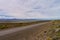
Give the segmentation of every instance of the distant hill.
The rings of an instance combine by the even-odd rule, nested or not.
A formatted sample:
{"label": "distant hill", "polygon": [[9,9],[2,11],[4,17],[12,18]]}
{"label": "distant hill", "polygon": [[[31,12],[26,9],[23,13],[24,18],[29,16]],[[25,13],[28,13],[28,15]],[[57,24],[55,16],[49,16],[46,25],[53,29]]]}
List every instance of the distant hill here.
{"label": "distant hill", "polygon": [[36,21],[40,21],[36,19],[0,19],[0,23],[12,22],[17,22],[15,23],[24,22],[29,22]]}

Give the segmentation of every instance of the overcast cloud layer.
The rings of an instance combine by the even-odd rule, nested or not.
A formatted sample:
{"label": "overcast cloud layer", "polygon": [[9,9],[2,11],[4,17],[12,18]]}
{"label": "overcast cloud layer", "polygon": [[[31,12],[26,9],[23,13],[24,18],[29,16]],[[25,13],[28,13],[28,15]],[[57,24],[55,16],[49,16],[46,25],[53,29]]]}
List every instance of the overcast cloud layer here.
{"label": "overcast cloud layer", "polygon": [[[0,15],[0,19],[1,17],[2,19],[4,15],[4,18],[7,16],[8,16],[8,18],[11,16],[15,18],[21,18],[19,19],[23,18],[21,19],[25,18],[23,19],[28,18],[28,19],[31,18],[56,18],[56,19],[60,18],[60,0],[0,0]],[[3,15],[2,17],[1,15]]]}

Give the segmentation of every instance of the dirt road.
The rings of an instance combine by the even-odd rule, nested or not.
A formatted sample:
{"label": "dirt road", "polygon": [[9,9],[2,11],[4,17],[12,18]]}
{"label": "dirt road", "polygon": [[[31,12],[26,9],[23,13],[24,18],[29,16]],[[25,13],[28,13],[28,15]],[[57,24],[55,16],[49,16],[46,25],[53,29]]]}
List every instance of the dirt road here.
{"label": "dirt road", "polygon": [[[34,24],[34,25],[30,25],[25,27],[12,28],[12,29],[2,30],[2,31],[0,31],[0,40],[47,40],[45,39],[47,37],[43,35],[46,35],[47,33],[44,34],[44,31],[47,31],[48,30],[48,26],[50,26],[50,23],[49,22],[44,22],[44,23]],[[49,24],[49,25],[48,24]],[[48,25],[48,26],[47,25]]]}

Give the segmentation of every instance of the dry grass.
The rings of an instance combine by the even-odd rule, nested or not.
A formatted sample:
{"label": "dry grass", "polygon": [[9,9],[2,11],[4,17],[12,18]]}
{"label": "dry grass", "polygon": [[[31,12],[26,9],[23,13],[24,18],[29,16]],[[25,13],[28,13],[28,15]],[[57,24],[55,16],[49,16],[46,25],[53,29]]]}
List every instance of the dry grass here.
{"label": "dry grass", "polygon": [[[38,32],[38,34],[40,34],[40,38],[42,38],[43,36],[46,36],[47,37],[47,40],[60,40],[60,20],[51,21],[52,23],[49,23],[42,26],[43,27],[43,26],[46,27],[46,29],[45,28],[41,28],[40,30],[43,29],[44,31],[41,31],[40,33]],[[41,21],[37,21],[37,22],[29,22],[29,23],[0,23],[0,29],[5,29],[5,28],[12,28],[12,27],[22,27],[22,26],[31,25],[31,24],[41,23]],[[43,35],[46,32],[47,34],[46,35]],[[39,37],[39,35],[38,36]],[[46,30],[46,31],[45,31]],[[44,32],[45,31],[45,32]],[[41,36],[42,35],[42,36]]]}
{"label": "dry grass", "polygon": [[0,23],[0,30],[3,29],[11,28],[16,27],[21,27],[33,24],[41,23],[42,22],[46,22],[44,21],[33,21],[35,22],[31,22],[19,23]]}
{"label": "dry grass", "polygon": [[[53,24],[50,26],[50,29],[48,33],[48,37],[47,36],[48,40],[49,40],[49,38],[51,38],[50,40],[60,40],[60,20],[55,20],[55,21],[52,21],[52,23],[51,24]],[[50,37],[48,38],[48,37]]]}

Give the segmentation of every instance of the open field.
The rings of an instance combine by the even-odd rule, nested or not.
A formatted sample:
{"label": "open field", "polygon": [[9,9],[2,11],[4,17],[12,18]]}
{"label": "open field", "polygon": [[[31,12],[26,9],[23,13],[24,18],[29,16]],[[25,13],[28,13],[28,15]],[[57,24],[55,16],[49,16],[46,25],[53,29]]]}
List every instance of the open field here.
{"label": "open field", "polygon": [[43,22],[47,22],[45,21],[32,21],[30,22],[1,22],[0,25],[0,30],[3,29],[9,28],[20,27],[29,25],[34,24],[35,24]]}
{"label": "open field", "polygon": [[[11,35],[11,36],[5,38],[4,36],[2,38],[4,40],[4,38],[6,39],[9,40],[9,37],[12,40],[14,39],[14,40],[20,40],[21,39],[21,40],[60,40],[60,20],[51,20],[51,21],[35,21],[35,22],[27,22],[27,23],[1,23],[1,25],[4,24],[5,26],[4,27],[2,26],[1,27],[3,27],[3,28],[0,29],[5,29],[5,27],[7,28],[10,28],[10,27],[12,28],[12,27],[20,27],[20,28],[18,28],[18,30],[21,30],[19,32],[16,32],[14,33],[14,32],[12,32],[12,34],[8,34]],[[26,27],[26,29],[25,28],[21,28],[22,26],[25,26]],[[16,31],[17,29],[12,29],[13,31]],[[7,32],[7,30],[2,32]],[[33,25],[31,26],[31,24]],[[28,25],[28,27],[26,27]],[[10,30],[8,32],[11,31]],[[15,37],[17,38],[15,39]],[[8,36],[8,35],[5,35]],[[20,33],[20,32],[22,32]],[[16,34],[14,35],[14,34]],[[47,22],[47,23],[46,22]],[[41,23],[41,24],[40,24]],[[8,25],[7,24],[8,24]],[[37,25],[36,25],[37,24]],[[7,26],[6,25],[7,25]],[[30,26],[29,25],[30,25]],[[20,28],[21,28],[21,29]],[[12,35],[13,35],[13,36]],[[4,37],[4,38],[3,38]],[[7,39],[8,38],[8,39]],[[25,38],[25,39],[24,38]]]}

